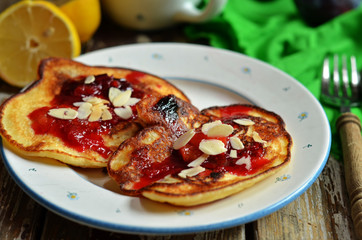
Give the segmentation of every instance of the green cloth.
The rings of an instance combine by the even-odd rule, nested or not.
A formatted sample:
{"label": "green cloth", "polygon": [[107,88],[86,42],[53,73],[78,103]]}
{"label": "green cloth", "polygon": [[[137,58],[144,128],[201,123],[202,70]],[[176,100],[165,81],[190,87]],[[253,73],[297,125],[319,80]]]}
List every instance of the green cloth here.
{"label": "green cloth", "polygon": [[[320,100],[321,71],[324,57],[328,54],[340,54],[355,55],[357,59],[358,69],[362,70],[362,6],[341,15],[326,23],[314,28],[307,26],[300,17],[293,0],[274,0],[268,1],[246,0],[228,0],[223,13],[209,22],[197,25],[189,25],[185,27],[186,34],[190,40],[195,41],[205,39],[209,41],[210,45],[239,52],[266,62],[286,72],[302,83],[305,87],[309,89],[316,98]],[[332,131],[332,145],[331,152],[337,159],[341,159],[341,146],[339,138],[336,132],[335,123],[340,110],[323,105],[325,111],[330,123]],[[362,109],[360,107],[351,109],[356,114],[362,118]]]}

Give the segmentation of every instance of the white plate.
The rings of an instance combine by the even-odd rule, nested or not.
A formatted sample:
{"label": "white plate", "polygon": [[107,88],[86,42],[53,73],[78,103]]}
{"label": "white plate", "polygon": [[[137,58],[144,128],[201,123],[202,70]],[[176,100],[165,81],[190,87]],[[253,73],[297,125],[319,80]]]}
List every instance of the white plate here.
{"label": "white plate", "polygon": [[131,233],[150,234],[183,234],[222,229],[246,223],[267,215],[281,208],[302,194],[316,179],[322,170],[328,157],[331,143],[330,127],[322,107],[306,88],[288,75],[262,62],[243,55],[232,52],[199,45],[166,43],[138,44],[100,50],[80,56],[77,60],[92,65],[118,66],[141,70],[164,77],[183,90],[199,109],[211,106],[237,103],[246,99],[252,103],[277,113],[284,119],[294,142],[291,164],[287,169],[238,194],[216,202],[198,207],[184,208],[156,203],[148,200],[124,196],[118,193],[114,183],[107,178],[105,173],[98,170],[76,170],[52,160],[34,161],[21,158],[2,146],[2,153],[5,164],[12,176],[27,194],[44,206],[54,212],[79,223],[107,230]]}

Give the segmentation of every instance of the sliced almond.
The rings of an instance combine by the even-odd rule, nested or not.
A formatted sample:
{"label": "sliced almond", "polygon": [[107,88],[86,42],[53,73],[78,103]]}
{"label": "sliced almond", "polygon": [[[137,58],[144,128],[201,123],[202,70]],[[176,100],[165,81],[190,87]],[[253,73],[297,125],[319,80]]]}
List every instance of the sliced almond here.
{"label": "sliced almond", "polygon": [[101,117],[101,120],[105,121],[110,120],[112,119],[112,115],[108,109],[103,109]]}
{"label": "sliced almond", "polygon": [[236,119],[232,121],[240,125],[247,126],[253,125],[256,123],[251,120],[246,118],[241,118],[243,119]]}
{"label": "sliced almond", "polygon": [[209,155],[205,154],[203,154],[197,158],[193,161],[188,164],[187,166],[190,167],[194,167],[201,166],[202,163],[207,159]]}
{"label": "sliced almond", "polygon": [[249,126],[246,133],[244,134],[247,136],[253,137],[251,136],[253,136],[254,128],[253,126]]}
{"label": "sliced almond", "polygon": [[210,137],[225,137],[230,135],[234,130],[234,129],[231,125],[225,124],[219,124],[214,126],[209,129],[208,130],[206,135]]}
{"label": "sliced almond", "polygon": [[233,149],[229,152],[231,153],[229,154],[231,158],[237,158],[237,151]]}
{"label": "sliced almond", "polygon": [[101,105],[96,105],[92,107],[92,112],[89,117],[88,120],[88,121],[93,122],[100,120],[103,112],[103,108],[102,110]]}
{"label": "sliced almond", "polygon": [[117,98],[118,94],[120,94],[121,90],[117,88],[113,87],[112,86],[109,90],[108,95],[109,100],[112,102],[115,98],[116,96]]}
{"label": "sliced almond", "polygon": [[231,138],[230,136],[230,142],[233,149],[240,150],[244,148],[244,145],[240,139],[236,136],[232,136]]}
{"label": "sliced almond", "polygon": [[115,108],[114,111],[118,117],[119,116],[121,118],[126,120],[127,119],[131,118],[133,114],[133,112],[131,108],[132,107],[127,106],[125,107]]}
{"label": "sliced almond", "polygon": [[238,136],[244,134],[245,132],[245,130],[243,129],[241,130],[234,135],[234,136]]}
{"label": "sliced almond", "polygon": [[217,125],[219,125],[223,123],[219,120],[217,120],[209,123],[206,123],[202,125],[202,132],[206,135],[209,129]]}
{"label": "sliced almond", "polygon": [[49,115],[56,118],[60,119],[69,120],[75,119],[77,117],[78,113],[76,110],[69,108],[57,108],[55,109],[51,109],[48,111],[48,115]]}
{"label": "sliced almond", "polygon": [[254,141],[257,142],[264,144],[268,143],[266,142],[268,141],[263,140],[258,133],[259,132],[256,132],[254,131],[252,136]]}
{"label": "sliced almond", "polygon": [[195,134],[195,133],[194,129],[190,129],[182,135],[174,142],[173,147],[176,150],[178,150],[186,145],[192,138]]}
{"label": "sliced almond", "polygon": [[91,75],[87,76],[84,82],[85,84],[89,84],[95,81],[95,76],[94,75]]}
{"label": "sliced almond", "polygon": [[252,169],[251,168],[251,157],[249,156],[245,157],[243,157],[238,160],[237,160],[235,164],[237,165],[241,165],[245,164],[245,168],[248,170]]}
{"label": "sliced almond", "polygon": [[85,102],[91,103],[92,105],[101,104],[108,104],[109,102],[108,100],[92,96],[87,96],[89,97],[84,97],[83,100]]}
{"label": "sliced almond", "polygon": [[141,99],[137,98],[132,98],[132,97],[123,105],[126,106],[132,106],[139,102]]}
{"label": "sliced almond", "polygon": [[84,103],[86,102],[75,102],[74,101],[73,106],[79,107]]}
{"label": "sliced almond", "polygon": [[109,90],[109,98],[112,103],[115,107],[120,107],[126,104],[129,100],[131,96],[132,92],[131,90],[121,91],[121,90],[117,88],[111,87]]}
{"label": "sliced almond", "polygon": [[198,166],[196,167],[195,167],[187,169],[182,170],[178,175],[183,178],[191,177],[195,176],[204,171],[205,171],[205,168],[201,167],[202,166]]}
{"label": "sliced almond", "polygon": [[87,119],[90,115],[92,112],[92,104],[87,102],[82,102],[79,106],[78,111],[77,109],[78,113],[78,118],[81,119]]}
{"label": "sliced almond", "polygon": [[207,140],[202,140],[199,145],[199,149],[204,153],[205,153],[209,155],[217,155],[223,153],[227,151],[223,142],[219,140],[213,139],[209,139]]}

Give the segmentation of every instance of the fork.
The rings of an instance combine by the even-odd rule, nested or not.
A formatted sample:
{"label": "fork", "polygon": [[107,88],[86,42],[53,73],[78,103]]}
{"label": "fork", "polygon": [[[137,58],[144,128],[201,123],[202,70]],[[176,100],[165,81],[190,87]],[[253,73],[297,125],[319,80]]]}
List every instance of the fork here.
{"label": "fork", "polygon": [[[342,60],[340,64],[338,55],[334,55],[333,60],[333,72],[331,75],[330,63],[329,56],[324,59],[323,67],[321,93],[321,101],[335,107],[339,107],[342,114],[339,117],[336,123],[337,131],[340,135],[344,160],[345,180],[351,204],[351,214],[357,236],[362,239],[362,147],[361,126],[360,119],[354,114],[350,112],[350,106],[359,106],[361,99],[361,84],[356,66],[356,59],[354,56],[350,57],[350,75],[348,72],[348,62],[346,56],[342,56]],[[342,65],[341,71],[340,69],[339,65]]]}

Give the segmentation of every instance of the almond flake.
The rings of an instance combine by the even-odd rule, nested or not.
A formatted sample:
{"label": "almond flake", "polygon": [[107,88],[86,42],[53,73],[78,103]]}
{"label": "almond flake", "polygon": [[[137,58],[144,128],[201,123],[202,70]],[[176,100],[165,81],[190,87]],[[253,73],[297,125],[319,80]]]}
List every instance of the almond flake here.
{"label": "almond flake", "polygon": [[252,137],[254,132],[254,127],[253,126],[249,126],[247,132],[246,131],[245,135],[248,136]]}
{"label": "almond flake", "polygon": [[182,135],[174,142],[173,147],[176,150],[178,150],[186,145],[192,138],[195,134],[195,133],[194,129],[190,129]]}
{"label": "almond flake", "polygon": [[188,164],[187,166],[190,167],[194,167],[201,166],[202,163],[207,159],[209,155],[205,154],[203,154],[197,158],[193,161]]}
{"label": "almond flake", "polygon": [[243,119],[236,119],[232,121],[240,125],[247,126],[253,125],[256,123],[251,120],[246,118],[241,118]]}
{"label": "almond flake", "polygon": [[219,120],[216,120],[216,121],[208,123],[203,124],[202,127],[202,131],[206,136],[208,131],[208,130],[213,127],[217,125],[219,125],[223,123]]}
{"label": "almond flake", "polygon": [[78,113],[76,110],[69,108],[57,108],[55,109],[51,109],[48,111],[48,115],[49,115],[56,118],[60,119],[69,120],[75,119],[77,117]]}
{"label": "almond flake", "polygon": [[257,132],[254,131],[252,136],[254,141],[257,142],[264,144],[268,143],[267,142],[267,141],[262,140],[260,136]]}
{"label": "almond flake", "polygon": [[244,148],[244,146],[241,140],[236,136],[232,136],[231,138],[230,136],[230,142],[233,149],[240,150]]}
{"label": "almond flake", "polygon": [[89,84],[95,81],[95,76],[94,75],[91,75],[87,76],[84,82],[85,84]]}
{"label": "almond flake", "polygon": [[112,115],[108,109],[105,109],[102,111],[101,120],[105,121],[110,120],[112,119]]}
{"label": "almond flake", "polygon": [[229,154],[231,158],[237,158],[237,151],[233,149],[229,152],[231,153]]}
{"label": "almond flake", "polygon": [[124,105],[129,101],[130,97],[131,97],[132,91],[130,90],[123,91],[117,88],[111,87],[109,90],[109,98],[112,103],[115,107],[120,107]]}
{"label": "almond flake", "polygon": [[87,102],[82,102],[79,106],[78,111],[77,109],[78,113],[78,118],[81,119],[87,119],[92,112],[92,104]]}
{"label": "almond flake", "polygon": [[246,156],[248,157],[243,157],[238,160],[237,160],[235,164],[240,165],[241,165],[245,164],[245,168],[248,170],[252,169],[251,168],[251,160],[250,156]]}
{"label": "almond flake", "polygon": [[117,88],[113,87],[112,86],[109,90],[108,95],[109,100],[112,102],[114,99],[114,98],[118,96],[119,93],[120,95],[121,90]]}
{"label": "almond flake", "polygon": [[110,102],[104,99],[92,96],[87,96],[89,97],[84,97],[83,100],[85,102],[91,103],[92,105],[101,104],[107,104]]}
{"label": "almond flake", "polygon": [[133,112],[131,108],[132,107],[127,106],[125,107],[115,108],[114,111],[118,117],[119,116],[121,118],[126,120],[127,119],[131,118],[133,114]]}
{"label": "almond flake", "polygon": [[209,155],[217,155],[223,153],[227,151],[223,142],[219,140],[214,139],[210,139],[206,140],[205,139],[201,141],[199,145],[199,149],[204,153],[208,154]]}
{"label": "almond flake", "polygon": [[205,168],[201,167],[202,166],[198,166],[196,167],[195,167],[187,169],[182,170],[178,175],[183,178],[191,177],[195,176],[204,171],[205,171]]}
{"label": "almond flake", "polygon": [[234,136],[238,136],[244,134],[245,132],[245,130],[243,129],[241,130],[234,135]]}
{"label": "almond flake", "polygon": [[225,137],[230,135],[234,130],[234,129],[231,125],[225,124],[218,124],[214,126],[213,126],[209,129],[208,130],[206,135],[210,137]]}
{"label": "almond flake", "polygon": [[84,103],[86,102],[75,102],[74,101],[73,106],[79,107]]}
{"label": "almond flake", "polygon": [[137,98],[132,98],[132,97],[123,105],[126,106],[132,106],[139,102],[141,99]]}
{"label": "almond flake", "polygon": [[100,120],[103,112],[103,110],[100,106],[102,105],[97,105],[92,107],[92,112],[89,117],[88,120],[88,121],[93,122]]}

